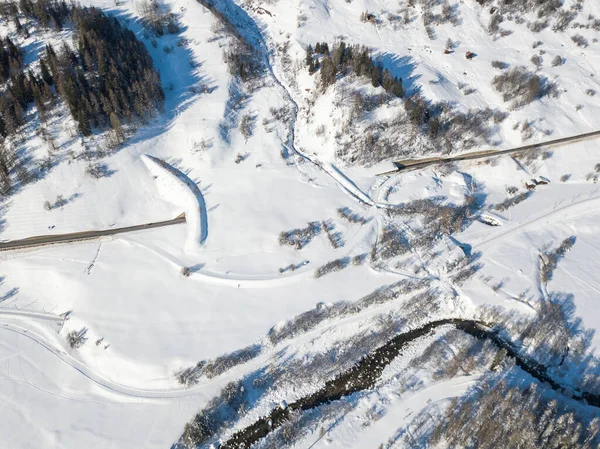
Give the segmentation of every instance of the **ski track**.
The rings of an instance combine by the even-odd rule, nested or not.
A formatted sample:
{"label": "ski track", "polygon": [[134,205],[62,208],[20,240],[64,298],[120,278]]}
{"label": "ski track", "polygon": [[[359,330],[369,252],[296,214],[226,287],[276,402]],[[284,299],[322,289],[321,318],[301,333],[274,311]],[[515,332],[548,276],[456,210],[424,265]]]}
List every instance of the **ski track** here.
{"label": "ski track", "polygon": [[83,363],[68,354],[63,350],[56,347],[42,336],[33,331],[8,323],[3,323],[0,327],[0,329],[18,334],[32,340],[57,357],[63,362],[71,367],[93,382],[106,389],[122,395],[133,397],[149,399],[167,399],[194,395],[198,393],[189,389],[157,390],[147,390],[130,387],[115,383],[94,372]]}
{"label": "ski track", "polygon": [[[549,222],[539,223],[551,217],[555,217],[555,220],[551,223],[556,223],[566,219],[571,219],[594,212],[595,209],[588,207],[583,207],[600,200],[599,196],[594,197],[570,204],[561,208],[556,209],[540,216],[526,223],[518,225],[489,239],[472,245],[472,248],[480,250],[495,242],[518,232],[523,233],[536,228],[543,224],[549,224]],[[569,210],[581,211],[579,213],[566,215],[565,212]]]}
{"label": "ski track", "polygon": [[[92,370],[82,362],[76,359],[44,337],[35,332],[13,324],[5,323],[0,324],[0,330],[10,331],[30,339],[41,346],[94,383],[107,390],[126,396],[145,399],[168,399],[186,397],[198,395],[203,388],[214,383],[225,383],[230,380],[241,377],[245,374],[265,364],[274,355],[289,348],[297,348],[310,341],[327,330],[341,325],[345,325],[372,317],[393,308],[397,305],[394,301],[382,305],[368,308],[364,312],[333,321],[327,320],[322,324],[294,338],[285,340],[279,344],[272,346],[266,339],[262,342],[267,350],[251,361],[234,367],[223,374],[211,379],[207,379],[190,388],[159,389],[155,390],[140,389],[120,384],[109,380]],[[31,313],[26,316],[37,316],[42,314]],[[58,317],[53,317],[59,321],[63,321]]]}
{"label": "ski track", "polygon": [[49,321],[53,321],[59,323],[63,322],[63,318],[55,315],[38,312],[34,312],[23,310],[7,310],[4,308],[0,308],[0,316],[14,317],[23,318],[31,318]]}

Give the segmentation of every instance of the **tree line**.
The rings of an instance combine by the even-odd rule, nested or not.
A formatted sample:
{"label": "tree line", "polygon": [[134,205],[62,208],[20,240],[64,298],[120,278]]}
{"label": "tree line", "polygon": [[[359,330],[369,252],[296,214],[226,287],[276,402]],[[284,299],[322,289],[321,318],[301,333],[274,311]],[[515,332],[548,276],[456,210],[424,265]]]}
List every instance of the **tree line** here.
{"label": "tree line", "polygon": [[57,31],[68,25],[74,30],[73,46],[63,42],[59,49],[47,44],[39,61],[39,71],[35,72],[30,68],[26,72],[23,66],[21,50],[8,39],[3,40],[0,56],[0,83],[4,73],[9,85],[0,98],[0,134],[4,136],[14,134],[25,121],[25,112],[31,103],[35,104],[41,120],[45,121],[48,109],[52,107],[57,96],[65,102],[78,125],[79,131],[86,136],[91,134],[93,128],[105,129],[109,127],[122,137],[122,124],[143,122],[163,109],[164,96],[159,75],[148,52],[132,31],[122,26],[117,18],[105,15],[99,8],[86,7],[57,0],[21,0],[17,3],[11,3],[0,9],[0,17],[18,22],[24,34],[31,20],[45,28],[53,26]]}
{"label": "tree line", "polygon": [[307,46],[306,61],[310,75],[320,69],[322,85],[324,89],[336,82],[338,75],[354,74],[360,76],[368,77],[374,87],[382,87],[387,92],[397,97],[403,98],[404,94],[401,78],[396,77],[378,61],[374,60],[371,56],[371,52],[367,47],[359,45],[348,45],[342,41],[333,45],[331,51],[327,43],[317,43],[313,49],[312,45]]}
{"label": "tree line", "polygon": [[395,77],[389,69],[383,67],[381,61],[374,58],[370,49],[362,45],[349,45],[341,41],[330,46],[325,42],[319,42],[313,47],[309,45],[306,52],[305,62],[311,75],[319,71],[321,84],[325,90],[342,76],[352,75],[368,78],[374,88],[381,87],[391,98],[405,98],[404,106],[411,123],[424,129],[425,133],[431,138],[435,139],[440,133],[442,126],[439,116],[440,112],[438,108],[431,106],[418,94],[407,96],[401,77]]}

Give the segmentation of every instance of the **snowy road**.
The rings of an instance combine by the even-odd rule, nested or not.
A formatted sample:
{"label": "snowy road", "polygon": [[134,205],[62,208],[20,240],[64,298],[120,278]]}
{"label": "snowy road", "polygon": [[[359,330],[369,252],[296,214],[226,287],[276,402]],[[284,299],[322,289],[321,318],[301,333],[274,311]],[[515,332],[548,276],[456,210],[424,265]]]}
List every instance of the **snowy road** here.
{"label": "snowy road", "polygon": [[19,249],[25,249],[62,243],[70,243],[96,239],[107,236],[168,226],[184,223],[186,222],[186,217],[184,213],[173,219],[163,221],[110,229],[86,231],[52,235],[44,235],[31,237],[23,239],[8,241],[0,243],[0,251],[14,250]]}
{"label": "snowy road", "polygon": [[398,165],[397,169],[381,173],[378,175],[387,175],[407,170],[419,169],[442,163],[481,159],[503,155],[515,154],[537,149],[558,145],[563,145],[589,139],[600,137],[600,130],[590,132],[576,135],[528,145],[502,150],[487,150],[457,155],[449,157],[438,157],[423,159],[404,160],[394,162]]}

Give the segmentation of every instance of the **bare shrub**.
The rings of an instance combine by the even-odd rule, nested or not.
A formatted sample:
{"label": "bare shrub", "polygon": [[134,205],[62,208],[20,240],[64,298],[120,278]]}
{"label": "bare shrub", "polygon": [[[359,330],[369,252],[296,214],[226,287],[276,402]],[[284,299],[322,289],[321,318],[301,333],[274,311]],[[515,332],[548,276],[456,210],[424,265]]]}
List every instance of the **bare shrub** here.
{"label": "bare shrub", "polygon": [[[267,337],[271,343],[275,345],[282,341],[313,329],[326,320],[357,314],[369,307],[386,303],[394,300],[403,295],[415,293],[428,287],[430,280],[405,279],[392,284],[379,288],[355,302],[341,301],[331,304],[320,303],[313,309],[298,315],[281,326],[274,327],[269,332]],[[410,300],[420,303],[435,302],[426,297],[417,296]],[[360,259],[366,259],[367,255],[363,254]]]}
{"label": "bare shrub", "polygon": [[498,211],[504,211],[524,201],[531,196],[532,192],[523,192],[514,196],[510,197],[506,199],[502,202],[494,205],[494,209]]}
{"label": "bare shrub", "polygon": [[73,330],[67,334],[67,341],[69,345],[72,349],[77,349],[81,347],[87,340],[86,336],[87,328],[83,328],[79,331]]}
{"label": "bare shrub", "polygon": [[551,89],[547,80],[534,73],[528,71],[525,67],[519,66],[505,72],[493,78],[492,83],[496,90],[502,93],[504,101],[511,101],[512,108],[517,108],[526,105],[543,96],[548,94]]}
{"label": "bare shrub", "polygon": [[199,362],[198,364],[181,370],[174,374],[177,382],[189,388],[190,387],[198,383],[201,377],[203,368],[204,362]]}
{"label": "bare shrub", "polygon": [[253,132],[255,119],[252,115],[247,114],[242,117],[239,127],[240,128],[240,132],[246,141],[251,137]]}
{"label": "bare shrub", "polygon": [[142,22],[147,29],[159,36],[166,34],[175,34],[179,32],[179,28],[176,16],[167,5],[162,4],[157,0],[139,0],[137,4],[138,11],[142,17]]}
{"label": "bare shrub", "polygon": [[540,254],[541,267],[540,268],[540,278],[543,283],[547,283],[552,277],[554,271],[558,265],[558,261],[563,258],[568,251],[572,248],[576,241],[576,237],[572,236],[564,240],[558,248],[553,251]]}
{"label": "bare shrub", "polygon": [[535,21],[528,24],[528,28],[534,33],[538,33],[548,27],[549,23],[546,21]]}
{"label": "bare shrub", "polygon": [[320,137],[324,136],[325,134],[326,128],[324,124],[322,124],[318,126],[315,132],[316,135]]}
{"label": "bare shrub", "polygon": [[248,154],[246,154],[238,153],[234,161],[237,164],[239,164],[245,160],[248,156]]}
{"label": "bare shrub", "polygon": [[551,65],[554,67],[556,67],[562,65],[564,62],[563,58],[559,55],[556,55],[552,61]]}
{"label": "bare shrub", "polygon": [[555,21],[551,29],[556,32],[562,32],[566,30],[569,25],[573,20],[576,16],[576,13],[562,9],[558,13]]}
{"label": "bare shrub", "polygon": [[[250,399],[249,394],[252,390],[244,386],[243,380],[227,384],[221,391],[220,394],[212,399],[205,408],[198,413],[191,422],[186,424],[180,441],[181,447],[194,448],[208,442],[213,436],[217,435],[221,432],[229,425],[244,416],[250,407]],[[260,381],[257,377],[256,382]]]}
{"label": "bare shrub", "polygon": [[577,46],[582,47],[586,47],[589,45],[587,39],[582,36],[583,35],[578,34],[571,36],[571,39]]}
{"label": "bare shrub", "polygon": [[213,360],[200,362],[202,365],[202,374],[211,379],[224,373],[235,366],[237,366],[247,362],[253,359],[259,355],[262,349],[262,346],[258,344],[254,344],[230,353],[220,356]]}
{"label": "bare shrub", "polygon": [[384,228],[381,235],[378,243],[377,254],[380,257],[385,260],[402,255],[410,251],[410,243],[404,232],[391,226],[389,226]]}
{"label": "bare shrub", "polygon": [[540,68],[542,64],[543,60],[541,56],[537,55],[533,55],[531,58],[531,60],[532,64],[538,68]]}
{"label": "bare shrub", "polygon": [[320,222],[310,222],[307,227],[304,228],[281,232],[279,238],[280,245],[287,245],[295,247],[295,249],[299,250],[303,248],[311,242],[313,238],[320,234],[322,231],[322,227]]}
{"label": "bare shrub", "polygon": [[342,257],[344,258],[337,259],[327,263],[320,267],[316,269],[314,274],[315,278],[319,278],[328,274],[335,272],[340,271],[350,264],[350,257]]}
{"label": "bare shrub", "polygon": [[190,267],[184,266],[183,268],[182,266],[181,272],[182,276],[187,277],[188,277],[191,275],[192,271]]}
{"label": "bare shrub", "polygon": [[53,203],[48,202],[50,201],[45,201],[44,206],[45,209],[49,211],[53,209],[59,208],[64,206],[70,202],[61,195],[58,195]]}
{"label": "bare shrub", "polygon": [[493,60],[491,64],[493,68],[502,69],[502,70],[507,68],[508,66],[508,64],[504,62],[496,60]]}
{"label": "bare shrub", "polygon": [[561,176],[560,181],[563,182],[563,183],[568,181],[571,177],[571,175],[569,174],[565,174]]}
{"label": "bare shrub", "polygon": [[449,404],[444,416],[428,436],[428,446],[437,447],[442,440],[447,447],[467,447],[480,448],[497,447],[497,441],[505,441],[504,447],[537,448],[549,449],[567,446],[573,448],[596,447],[598,441],[599,419],[585,416],[577,409],[571,406],[560,405],[556,399],[549,395],[534,382],[526,386],[516,385],[507,380],[492,379],[482,386],[469,391],[464,397],[455,399]]}
{"label": "bare shrub", "polygon": [[351,223],[358,223],[363,224],[367,222],[367,219],[359,214],[354,212],[349,207],[337,208],[338,215],[343,219]]}
{"label": "bare shrub", "polygon": [[587,89],[586,92],[587,95],[592,96],[592,97],[596,95],[596,91],[593,89]]}
{"label": "bare shrub", "polygon": [[89,164],[86,169],[86,173],[96,179],[99,179],[103,177],[108,177],[112,175],[113,171],[109,169],[107,165],[103,163],[96,163],[94,164]]}
{"label": "bare shrub", "polygon": [[488,33],[493,34],[498,33],[500,29],[499,24],[503,22],[503,18],[501,14],[493,14],[488,25]]}
{"label": "bare shrub", "polygon": [[344,246],[344,242],[342,234],[339,232],[335,231],[335,225],[330,221],[322,221],[322,227],[325,231],[327,235],[329,241],[332,247],[336,249],[340,248]]}
{"label": "bare shrub", "polygon": [[353,257],[351,261],[352,265],[357,266],[363,265],[367,260],[368,258],[368,253],[362,253],[364,254],[360,254]]}

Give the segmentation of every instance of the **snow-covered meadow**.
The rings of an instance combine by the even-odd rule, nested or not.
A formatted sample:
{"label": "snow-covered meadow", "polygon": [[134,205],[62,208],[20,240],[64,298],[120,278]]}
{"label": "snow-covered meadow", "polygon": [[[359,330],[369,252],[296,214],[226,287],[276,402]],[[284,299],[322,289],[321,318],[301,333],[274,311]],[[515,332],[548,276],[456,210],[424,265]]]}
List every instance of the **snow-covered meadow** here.
{"label": "snow-covered meadow", "polygon": [[[330,319],[275,343],[268,335],[302,313],[344,301],[354,303],[382,287],[404,280],[423,281],[433,300],[412,325],[443,317],[476,317],[482,306],[496,306],[524,318],[534,318],[539,302],[558,298],[588,334],[589,354],[598,355],[600,316],[596,302],[600,288],[597,278],[600,139],[591,139],[519,157],[504,156],[382,176],[376,174],[392,169],[392,158],[364,167],[335,156],[350,100],[340,99],[341,85],[374,94],[382,90],[349,75],[324,91],[304,63],[308,44],[339,41],[369,46],[393,74],[402,78],[405,89],[435,103],[448,102],[455,111],[489,108],[509,114],[489,135],[498,150],[599,129],[600,33],[592,27],[555,32],[551,26],[537,33],[511,20],[500,25],[513,32],[501,38],[487,31],[491,13],[474,1],[450,2],[459,18],[434,27],[435,39],[429,38],[422,21],[423,6],[372,0],[286,0],[256,1],[214,0],[214,4],[257,49],[265,69],[252,87],[230,75],[222,56],[235,41],[210,10],[194,0],[165,0],[177,17],[181,33],[157,38],[144,31],[135,1],[83,0],[121,18],[148,47],[166,93],[165,112],[137,130],[121,148],[102,159],[111,174],[96,180],[86,172],[85,150],[99,146],[103,137],[81,138],[66,110],[47,125],[57,145],[58,164],[43,177],[7,197],[0,207],[0,240],[151,223],[186,214],[187,223],[82,242],[0,253],[0,447],[168,448],[179,440],[184,428],[228,383],[265,371],[282,372],[335,349],[343,355],[345,343],[376,329],[386,316],[396,316],[415,291]],[[350,397],[343,408],[311,423],[294,447],[398,447],[409,447],[406,426],[426,408],[444,404],[490,373],[484,367],[438,380],[429,368],[409,366],[437,337],[437,333],[413,344],[385,371],[376,389]],[[497,60],[539,73],[556,86],[557,96],[546,96],[514,111],[492,84]],[[397,206],[428,199],[461,206],[469,196],[477,199],[478,209],[450,235],[428,234],[428,211],[409,215],[393,214]],[[285,401],[290,402],[318,389],[327,379],[317,373],[271,392],[257,387],[252,409],[219,436],[226,438]],[[177,371],[251,345],[262,348],[256,357],[188,387],[177,382]],[[40,42],[68,40],[71,34],[36,30],[29,38],[17,37],[12,24],[2,23],[1,34],[15,36],[35,69]],[[540,254],[550,252],[571,236],[577,239],[544,283],[540,276]],[[396,99],[363,117],[352,131],[358,139],[370,122],[391,119],[403,108]],[[34,122],[24,129],[24,146],[35,158],[47,151]],[[389,228],[406,237],[409,245],[395,254],[382,243]],[[297,249],[280,234],[312,226],[317,230]],[[600,18],[600,5],[586,0],[574,23]],[[69,348],[67,333],[85,330],[86,341],[80,348]],[[315,271],[336,259],[343,269],[315,277]],[[59,195],[69,200],[63,206],[45,210],[44,201],[54,202]],[[527,192],[529,196],[504,208],[505,200]],[[477,265],[471,274],[457,281],[458,270]],[[580,47],[571,36],[581,34],[589,44]],[[366,10],[378,19],[362,22],[359,16]],[[543,49],[541,68],[530,60]],[[454,42],[453,53],[444,54],[448,38]],[[576,386],[580,380],[562,373],[564,379]],[[532,179],[545,181],[528,192]],[[466,50],[477,53],[471,61],[463,57]],[[559,65],[550,64],[557,55],[565,60]]]}

